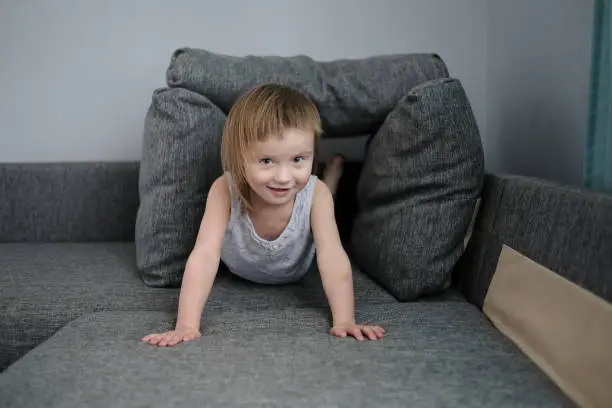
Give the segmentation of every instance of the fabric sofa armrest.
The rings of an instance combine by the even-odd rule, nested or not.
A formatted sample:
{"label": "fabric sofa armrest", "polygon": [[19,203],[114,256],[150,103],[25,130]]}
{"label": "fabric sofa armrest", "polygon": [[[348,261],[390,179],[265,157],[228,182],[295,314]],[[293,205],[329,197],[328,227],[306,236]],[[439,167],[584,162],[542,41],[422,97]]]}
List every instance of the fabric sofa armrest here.
{"label": "fabric sofa armrest", "polygon": [[612,305],[612,195],[521,176],[486,175],[481,205],[470,241],[455,270],[455,282],[469,301],[479,307],[495,327],[513,342],[532,360],[579,406],[607,406],[612,397],[609,381],[612,375]]}
{"label": "fabric sofa armrest", "polygon": [[8,163],[0,164],[0,242],[121,241],[130,241],[134,239],[134,227],[138,204],[138,162],[107,162],[105,163]]}
{"label": "fabric sofa armrest", "polygon": [[481,307],[503,246],[507,246],[604,299],[612,302],[612,196],[578,187],[522,176],[487,174],[482,192],[480,208],[469,243],[455,270],[455,281],[469,300]]}

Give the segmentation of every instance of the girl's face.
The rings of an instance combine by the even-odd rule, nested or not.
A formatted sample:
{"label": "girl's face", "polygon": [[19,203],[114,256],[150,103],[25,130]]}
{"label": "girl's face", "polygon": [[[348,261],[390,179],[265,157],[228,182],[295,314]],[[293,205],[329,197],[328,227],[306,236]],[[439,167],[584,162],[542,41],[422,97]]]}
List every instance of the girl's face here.
{"label": "girl's face", "polygon": [[283,131],[281,137],[272,137],[263,142],[255,142],[252,147],[250,160],[247,162],[246,171],[247,180],[251,188],[256,195],[255,200],[262,200],[265,204],[276,205],[283,205],[293,201],[295,196],[308,182],[314,164],[315,132],[300,129],[290,128]]}

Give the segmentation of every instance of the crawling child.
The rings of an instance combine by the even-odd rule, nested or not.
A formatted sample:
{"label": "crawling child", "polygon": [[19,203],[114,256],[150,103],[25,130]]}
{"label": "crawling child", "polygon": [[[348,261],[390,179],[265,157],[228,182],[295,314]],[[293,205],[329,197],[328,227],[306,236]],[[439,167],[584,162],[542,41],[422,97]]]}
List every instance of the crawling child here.
{"label": "crawling child", "polygon": [[362,325],[355,322],[352,272],[349,258],[342,245],[335,219],[333,198],[342,170],[342,159],[337,155],[330,161],[321,180],[312,172],[321,131],[321,120],[316,106],[304,93],[292,88],[275,84],[264,84],[253,88],[240,97],[229,112],[223,131],[221,150],[223,173],[211,186],[196,241],[186,263],[179,300],[177,321],[174,330],[146,335],[142,341],[159,346],[174,346],[200,337],[200,321],[205,303],[210,293],[221,261],[235,274],[250,281],[263,284],[282,284],[298,280],[306,274],[315,258],[332,314],[331,335],[342,337],[351,336],[360,341],[366,339],[375,340],[384,337],[384,329],[376,325]]}

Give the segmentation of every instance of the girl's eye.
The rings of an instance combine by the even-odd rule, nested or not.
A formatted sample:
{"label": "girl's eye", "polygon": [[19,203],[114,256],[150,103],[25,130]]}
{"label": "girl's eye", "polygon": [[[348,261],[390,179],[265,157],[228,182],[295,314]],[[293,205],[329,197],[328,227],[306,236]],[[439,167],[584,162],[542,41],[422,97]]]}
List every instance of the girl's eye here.
{"label": "girl's eye", "polygon": [[261,158],[260,163],[267,165],[272,163],[272,160],[268,158],[264,158],[266,159],[262,159]]}
{"label": "girl's eye", "polygon": [[300,157],[296,157],[294,160],[299,163],[301,161],[305,159],[303,156],[298,156]]}

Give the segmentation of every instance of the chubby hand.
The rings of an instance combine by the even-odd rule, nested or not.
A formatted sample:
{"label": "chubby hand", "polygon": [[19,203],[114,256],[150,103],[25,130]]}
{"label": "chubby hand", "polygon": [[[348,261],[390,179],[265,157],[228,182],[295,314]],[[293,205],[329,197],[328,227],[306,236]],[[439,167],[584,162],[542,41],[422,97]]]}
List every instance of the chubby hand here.
{"label": "chubby hand", "polygon": [[150,334],[144,337],[141,341],[154,345],[162,347],[170,346],[174,346],[182,342],[194,340],[200,337],[201,335],[199,331],[194,329],[186,328],[178,328],[174,330],[161,333],[156,333]]}
{"label": "chubby hand", "polygon": [[383,339],[385,331],[382,327],[373,325],[344,324],[337,324],[331,329],[330,334],[340,337],[345,337],[348,335],[353,336],[357,341],[362,341],[366,338],[372,340]]}

